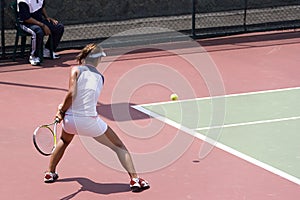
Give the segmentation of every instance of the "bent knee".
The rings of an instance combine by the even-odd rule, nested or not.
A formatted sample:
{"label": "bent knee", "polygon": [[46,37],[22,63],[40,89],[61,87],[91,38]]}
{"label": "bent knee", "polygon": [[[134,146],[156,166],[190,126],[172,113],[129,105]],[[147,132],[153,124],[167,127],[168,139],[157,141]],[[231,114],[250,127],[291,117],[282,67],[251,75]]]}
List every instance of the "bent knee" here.
{"label": "bent knee", "polygon": [[124,144],[120,141],[116,142],[113,144],[118,148],[123,150],[127,150]]}

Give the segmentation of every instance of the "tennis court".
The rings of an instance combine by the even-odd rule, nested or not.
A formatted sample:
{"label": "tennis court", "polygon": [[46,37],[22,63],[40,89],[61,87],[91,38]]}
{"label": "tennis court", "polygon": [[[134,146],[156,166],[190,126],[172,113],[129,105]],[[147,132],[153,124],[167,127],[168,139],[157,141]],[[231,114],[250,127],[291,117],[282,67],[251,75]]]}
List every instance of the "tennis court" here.
{"label": "tennis court", "polygon": [[[83,138],[77,136],[67,150],[61,162],[58,166],[59,181],[52,184],[43,184],[43,176],[48,164],[49,158],[41,156],[34,148],[32,141],[32,134],[37,125],[51,121],[58,105],[64,96],[67,90],[70,67],[77,64],[74,59],[79,50],[72,49],[59,52],[62,58],[58,60],[45,60],[43,66],[30,66],[25,59],[19,59],[15,62],[8,61],[0,65],[0,107],[1,113],[0,128],[1,184],[0,193],[1,199],[137,199],[145,200],[160,199],[209,199],[213,200],[236,199],[271,200],[292,199],[300,199],[300,154],[299,135],[300,109],[298,100],[300,96],[300,73],[298,53],[300,49],[299,30],[258,33],[208,39],[197,41],[201,46],[200,50],[182,43],[169,43],[172,47],[153,51],[154,46],[131,49],[129,53],[122,54],[122,49],[105,49],[108,55],[103,61],[105,85],[100,98],[98,108],[99,114],[117,133],[132,153],[136,167],[142,177],[150,181],[151,186],[149,190],[136,194],[131,192],[128,185],[129,178],[108,149],[101,149]],[[172,92],[178,93],[180,101],[170,101],[169,97]],[[195,69],[194,63],[201,63],[200,68]]]}
{"label": "tennis court", "polygon": [[[300,96],[300,88],[289,88],[277,90],[263,91],[248,93],[229,95],[222,97],[211,97],[214,98],[224,98],[225,103],[225,117],[221,124],[214,124],[213,117],[214,101],[210,98],[204,98],[172,102],[166,102],[136,106],[135,108],[153,117],[166,122],[177,127],[185,127],[189,129],[188,133],[202,140],[206,140],[205,136],[209,138],[208,140],[211,144],[242,158],[296,183],[300,185],[300,170],[300,151],[299,136],[298,132],[300,124],[300,112],[298,100]],[[189,116],[193,116],[194,120],[196,126],[191,126],[191,119],[185,120]],[[196,110],[200,119],[191,111]],[[211,129],[220,129],[217,131],[208,131]]]}

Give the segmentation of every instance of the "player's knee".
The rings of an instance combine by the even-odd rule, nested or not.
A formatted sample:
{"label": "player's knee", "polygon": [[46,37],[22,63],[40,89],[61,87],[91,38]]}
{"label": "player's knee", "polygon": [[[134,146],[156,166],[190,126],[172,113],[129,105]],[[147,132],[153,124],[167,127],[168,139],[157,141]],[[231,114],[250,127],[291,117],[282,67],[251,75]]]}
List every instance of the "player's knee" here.
{"label": "player's knee", "polygon": [[120,141],[116,142],[115,141],[115,146],[121,149],[126,149],[125,145]]}
{"label": "player's knee", "polygon": [[125,145],[120,141],[120,142],[115,143],[115,145],[118,151],[119,150],[124,151],[128,151]]}

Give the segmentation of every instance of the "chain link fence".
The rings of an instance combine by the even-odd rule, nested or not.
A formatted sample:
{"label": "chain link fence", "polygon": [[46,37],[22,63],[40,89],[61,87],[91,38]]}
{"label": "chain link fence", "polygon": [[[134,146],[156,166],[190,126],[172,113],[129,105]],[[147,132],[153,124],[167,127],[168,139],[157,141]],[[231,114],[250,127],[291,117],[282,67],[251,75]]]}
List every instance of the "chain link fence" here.
{"label": "chain link fence", "polygon": [[[160,33],[156,30],[167,30],[178,31],[192,37],[210,37],[229,34],[246,32],[296,28],[300,26],[300,0],[171,0],[117,0],[113,1],[107,0],[88,0],[84,1],[80,0],[46,0],[46,8],[49,16],[56,18],[65,25],[65,32],[58,49],[79,48],[92,41],[100,41],[127,30],[148,27],[153,27],[140,32],[128,32],[133,35],[123,35],[129,40],[134,39],[145,40],[152,40],[156,38],[167,37],[167,41],[172,40],[171,36],[165,33]],[[2,58],[9,56],[12,52],[14,46],[15,38],[14,17],[10,7],[11,0],[1,0],[1,48],[0,53]],[[30,44],[30,39],[28,36],[26,44]],[[115,45],[120,45],[117,40],[111,47]]]}
{"label": "chain link fence", "polygon": [[243,32],[275,30],[296,28],[300,26],[300,0],[285,0],[279,1],[273,0],[266,0],[262,1],[258,0],[230,0],[232,1],[217,0],[206,1],[200,0],[194,0],[193,9],[193,21],[192,30],[193,36],[204,37],[213,36]]}

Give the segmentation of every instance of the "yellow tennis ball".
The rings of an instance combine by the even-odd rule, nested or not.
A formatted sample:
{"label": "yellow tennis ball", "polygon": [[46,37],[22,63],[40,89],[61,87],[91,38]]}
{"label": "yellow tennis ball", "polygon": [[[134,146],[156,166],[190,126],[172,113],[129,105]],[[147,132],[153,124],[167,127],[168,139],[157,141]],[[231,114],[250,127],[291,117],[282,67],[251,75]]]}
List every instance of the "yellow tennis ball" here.
{"label": "yellow tennis ball", "polygon": [[170,95],[170,99],[173,101],[179,100],[178,99],[178,95],[174,93]]}

